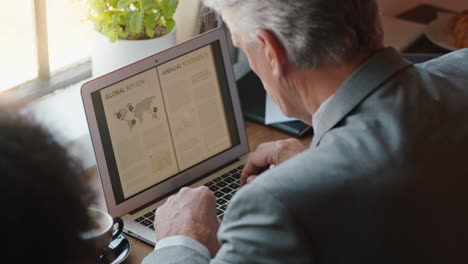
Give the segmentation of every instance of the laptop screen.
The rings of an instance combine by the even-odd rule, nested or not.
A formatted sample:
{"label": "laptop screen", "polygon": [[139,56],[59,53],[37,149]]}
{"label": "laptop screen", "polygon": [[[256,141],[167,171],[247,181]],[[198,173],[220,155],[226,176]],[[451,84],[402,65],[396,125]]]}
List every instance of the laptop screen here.
{"label": "laptop screen", "polygon": [[118,204],[195,166],[239,144],[240,140],[237,128],[219,41],[214,42],[126,79],[94,92],[91,95],[116,203]]}

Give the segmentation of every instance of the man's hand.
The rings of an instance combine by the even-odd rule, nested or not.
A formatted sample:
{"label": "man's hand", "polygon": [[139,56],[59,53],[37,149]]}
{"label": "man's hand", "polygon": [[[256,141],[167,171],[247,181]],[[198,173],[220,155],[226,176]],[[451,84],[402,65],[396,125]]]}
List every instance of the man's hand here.
{"label": "man's hand", "polygon": [[239,182],[243,185],[253,180],[257,175],[261,173],[267,169],[272,165],[276,165],[281,163],[287,160],[297,154],[307,149],[299,140],[293,138],[271,142],[264,143],[258,146],[257,150],[255,152],[251,153],[245,165]]}
{"label": "man's hand", "polygon": [[157,209],[155,216],[154,226],[157,232],[158,240],[168,237],[178,235],[182,235],[190,237],[207,247],[213,257],[215,256],[220,247],[219,243],[216,236],[220,224],[216,215],[216,199],[213,193],[207,187],[203,186],[194,189],[190,188],[183,188],[175,195],[169,197],[165,204]]}

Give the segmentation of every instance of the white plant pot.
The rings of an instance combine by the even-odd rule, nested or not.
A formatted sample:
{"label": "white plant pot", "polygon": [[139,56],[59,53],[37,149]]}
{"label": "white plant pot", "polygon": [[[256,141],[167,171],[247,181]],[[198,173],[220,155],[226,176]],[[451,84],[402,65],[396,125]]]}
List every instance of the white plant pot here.
{"label": "white plant pot", "polygon": [[110,42],[109,38],[104,34],[94,31],[94,45],[92,55],[92,60],[93,78],[103,75],[137,61],[152,55],[175,45],[176,43],[176,27],[171,32],[161,37],[152,39],[142,40],[118,40],[114,42]]}

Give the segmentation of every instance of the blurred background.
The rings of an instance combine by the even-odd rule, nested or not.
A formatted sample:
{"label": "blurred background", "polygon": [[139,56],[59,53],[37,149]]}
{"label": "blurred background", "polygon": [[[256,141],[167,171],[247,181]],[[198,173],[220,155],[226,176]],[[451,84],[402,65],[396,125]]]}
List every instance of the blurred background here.
{"label": "blurred background", "polygon": [[[16,0],[14,1],[1,1],[0,5],[3,11],[0,17],[0,24],[2,28],[0,47],[1,60],[0,65],[0,92],[10,89],[35,79],[45,79],[89,61],[92,47],[92,33],[93,27],[89,22],[85,22],[86,12],[84,1],[70,0]],[[180,0],[175,16],[177,24],[177,42],[183,41],[219,24],[214,13],[201,7],[200,0]],[[446,6],[460,10],[467,7],[466,0],[379,0],[383,15],[393,15],[423,3],[435,4],[442,7]],[[237,56],[234,51],[233,55]]]}
{"label": "blurred background", "polygon": [[[24,110],[25,115],[31,115],[38,121],[45,125],[65,144],[73,145],[72,151],[85,158],[84,162],[88,168],[95,162],[80,94],[81,85],[92,78],[91,59],[93,47],[93,25],[85,20],[87,11],[83,0],[18,0],[12,1],[0,0],[0,7],[3,12],[0,18],[0,23],[3,27],[0,36],[0,99],[17,101],[19,99],[27,98],[28,103]],[[456,12],[468,8],[468,0],[378,0],[382,15],[392,18],[386,22],[397,22],[384,25],[392,30],[386,30],[386,42],[407,44],[416,39],[422,40],[412,52],[419,52],[429,44],[429,49],[441,54],[449,51],[434,46],[423,34],[429,20],[422,24],[392,19],[402,13],[422,5],[431,5]],[[204,7],[199,0],[180,0],[174,17],[177,25],[177,44],[222,24],[218,16],[212,11]],[[232,53],[235,72],[237,80],[250,69],[244,54],[233,48]]]}

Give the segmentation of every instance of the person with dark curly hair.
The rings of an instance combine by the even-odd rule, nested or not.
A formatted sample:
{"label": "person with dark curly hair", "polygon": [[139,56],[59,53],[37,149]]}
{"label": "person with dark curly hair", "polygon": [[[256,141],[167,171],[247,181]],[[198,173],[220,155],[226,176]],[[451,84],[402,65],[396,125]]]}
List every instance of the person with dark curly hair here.
{"label": "person with dark curly hair", "polygon": [[94,263],[92,259],[96,252],[93,246],[80,238],[80,234],[89,229],[91,224],[86,211],[92,200],[92,195],[82,180],[85,173],[84,168],[54,139],[50,133],[37,124],[16,114],[5,111],[0,111],[0,172],[1,178],[0,191],[2,198],[1,236],[7,247],[2,249],[2,259],[8,259],[15,263]]}

